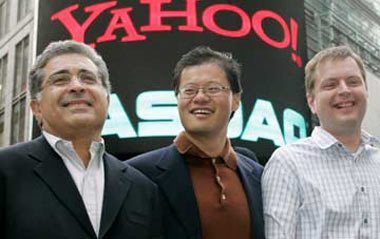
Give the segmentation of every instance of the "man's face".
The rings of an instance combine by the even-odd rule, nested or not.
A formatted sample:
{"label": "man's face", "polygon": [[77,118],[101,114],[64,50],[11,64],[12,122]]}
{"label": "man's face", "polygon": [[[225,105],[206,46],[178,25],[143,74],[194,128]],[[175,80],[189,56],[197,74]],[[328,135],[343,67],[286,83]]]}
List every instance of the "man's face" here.
{"label": "man's face", "polygon": [[362,120],[366,111],[367,99],[367,91],[363,77],[357,64],[353,58],[348,57],[344,59],[330,60],[328,59],[319,64],[317,69],[313,94],[307,96],[309,106],[313,113],[316,113],[320,121],[321,127],[333,134],[344,134],[356,132],[360,130]]}
{"label": "man's face", "polygon": [[224,71],[220,66],[215,63],[207,63],[199,65],[187,67],[182,71],[180,79],[179,90],[190,87],[193,88],[201,88],[217,86],[228,87],[216,95],[210,96],[206,94],[201,90],[192,98],[186,99],[182,97],[181,93],[177,96],[178,102],[178,108],[181,121],[187,133],[200,136],[213,137],[217,136],[226,137],[229,118],[232,112],[237,110],[240,99],[240,93],[232,94],[228,80]]}
{"label": "man's face", "polygon": [[71,132],[82,133],[86,133],[100,137],[101,130],[107,115],[107,110],[109,103],[109,96],[100,79],[96,65],[88,58],[79,54],[66,54],[51,58],[43,69],[44,77],[42,84],[42,89],[38,98],[31,101],[31,107],[35,116],[42,124],[43,129],[57,136],[64,138]]}

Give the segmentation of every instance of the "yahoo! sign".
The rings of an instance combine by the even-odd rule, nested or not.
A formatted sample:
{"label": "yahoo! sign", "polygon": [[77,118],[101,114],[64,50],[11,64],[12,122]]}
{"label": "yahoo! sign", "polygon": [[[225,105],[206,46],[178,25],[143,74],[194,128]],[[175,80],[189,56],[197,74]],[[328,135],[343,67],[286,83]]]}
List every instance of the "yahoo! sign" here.
{"label": "yahoo! sign", "polygon": [[[123,42],[140,41],[147,40],[147,36],[143,34],[144,32],[161,31],[172,31],[173,27],[167,24],[163,24],[162,20],[168,18],[185,18],[186,24],[177,26],[179,31],[190,31],[201,32],[207,30],[222,36],[238,38],[247,36],[252,30],[262,40],[269,45],[276,48],[286,48],[291,46],[294,51],[297,51],[298,29],[298,22],[290,17],[290,28],[284,19],[278,14],[270,10],[258,10],[250,17],[247,12],[237,6],[230,4],[212,4],[205,9],[199,14],[196,5],[199,0],[186,0],[185,10],[163,10],[163,5],[170,4],[173,0],[139,0],[140,4],[145,4],[149,6],[149,24],[141,27],[137,29],[131,16],[132,7],[123,7],[117,8],[118,1],[109,1],[91,5],[80,10],[90,14],[81,25],[73,15],[73,11],[79,10],[79,4],[74,4],[52,15],[50,20],[58,20],[63,24],[74,40],[84,42],[86,31],[91,25],[103,12],[108,11],[112,16],[103,34],[95,38],[97,43],[113,41],[117,40],[115,33],[116,30],[121,29],[125,31],[125,35],[118,39]],[[240,19],[240,27],[236,30],[225,29],[215,21],[215,16],[222,12],[230,12],[237,15]],[[263,21],[270,19],[278,23],[283,33],[283,38],[280,40],[274,39],[267,33],[263,27]],[[292,60],[297,62],[298,66],[302,67],[302,59],[294,53],[291,53]],[[198,14],[201,15],[203,26],[197,21]],[[90,43],[94,48],[96,43]]]}
{"label": "yahoo! sign", "polygon": [[231,52],[243,66],[243,92],[242,104],[230,123],[229,134],[235,144],[253,148],[259,156],[266,157],[278,146],[305,136],[307,131],[308,113],[304,99],[303,84],[303,67],[305,59],[305,38],[302,0],[293,0],[291,6],[284,0],[236,0],[123,0],[115,1],[75,0],[59,1],[39,0],[39,6],[37,54],[51,41],[69,38],[89,44],[101,53],[109,66],[114,92],[111,98],[109,114],[103,133],[110,151],[119,155],[132,155],[170,143],[172,137],[182,129],[176,110],[176,100],[170,88],[172,70],[182,54],[199,45],[207,45],[216,50]]}

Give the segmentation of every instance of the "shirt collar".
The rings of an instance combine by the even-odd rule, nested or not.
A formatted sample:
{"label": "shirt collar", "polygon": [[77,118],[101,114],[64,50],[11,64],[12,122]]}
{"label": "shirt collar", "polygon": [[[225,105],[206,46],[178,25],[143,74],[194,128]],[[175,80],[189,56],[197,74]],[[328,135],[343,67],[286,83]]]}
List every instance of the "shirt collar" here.
{"label": "shirt collar", "polygon": [[[333,136],[325,130],[319,126],[318,126],[316,127],[315,127],[311,135],[311,136],[320,148],[325,149],[326,149],[336,144],[340,144],[340,142]],[[367,144],[380,148],[380,141],[376,138],[372,136],[368,133],[363,130],[361,132],[361,138],[362,144]]]}
{"label": "shirt collar", "polygon": [[[194,144],[187,135],[185,131],[183,131],[174,139],[174,143],[175,143],[178,150],[181,154],[186,154],[199,157],[202,158],[211,158],[208,153],[203,151]],[[222,159],[227,166],[232,169],[236,170],[237,166],[237,161],[236,154],[232,147],[231,146],[230,140],[227,138],[225,145],[221,153],[221,154],[217,157]]]}
{"label": "shirt collar", "polygon": [[380,148],[380,140],[377,138],[371,135],[367,132],[363,130],[362,131],[362,141],[366,144],[368,144],[375,147]]}
{"label": "shirt collar", "polygon": [[[43,130],[42,133],[52,148],[60,155],[62,154],[62,147],[65,152],[69,149],[74,150],[73,146],[71,141],[65,140],[52,134],[48,133],[48,132]],[[105,152],[105,146],[104,139],[102,138],[101,137],[99,142],[93,141],[91,144],[90,149],[89,149],[92,154],[99,154],[100,158],[102,158]]]}

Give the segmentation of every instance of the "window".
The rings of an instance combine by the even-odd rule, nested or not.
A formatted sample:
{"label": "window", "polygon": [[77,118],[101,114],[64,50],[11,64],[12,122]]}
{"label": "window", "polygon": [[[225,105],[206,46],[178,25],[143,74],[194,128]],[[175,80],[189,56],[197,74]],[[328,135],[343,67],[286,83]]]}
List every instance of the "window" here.
{"label": "window", "polygon": [[16,45],[15,54],[15,73],[13,89],[13,101],[11,119],[11,138],[10,143],[12,144],[23,141],[25,137],[24,132],[25,132],[26,114],[26,86],[28,74],[29,44],[29,37],[27,36]]}
{"label": "window", "polygon": [[20,142],[24,140],[25,114],[25,104],[26,98],[24,97],[13,105],[12,111],[11,128],[11,144],[16,144],[14,143]]}
{"label": "window", "polygon": [[20,42],[16,45],[15,67],[15,76],[13,90],[13,97],[15,97],[26,91],[26,85],[28,74],[28,61],[29,53],[28,55],[29,47],[29,37],[27,36]]}
{"label": "window", "polygon": [[7,55],[6,55],[1,58],[0,59],[0,109],[4,107],[5,103],[5,87],[7,76]]}
{"label": "window", "polygon": [[34,1],[32,0],[19,0],[17,17],[17,21],[20,21],[22,19],[31,11],[32,7]]}
{"label": "window", "polygon": [[0,113],[0,147],[3,146],[4,146],[4,113]]}
{"label": "window", "polygon": [[0,38],[2,38],[8,31],[9,12],[8,7],[7,0],[0,0]]}

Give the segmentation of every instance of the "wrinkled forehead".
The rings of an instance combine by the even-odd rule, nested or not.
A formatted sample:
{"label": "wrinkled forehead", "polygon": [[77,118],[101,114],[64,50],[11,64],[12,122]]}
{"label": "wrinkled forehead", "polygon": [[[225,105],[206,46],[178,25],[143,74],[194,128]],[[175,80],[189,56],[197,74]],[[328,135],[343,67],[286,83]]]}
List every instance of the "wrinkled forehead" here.
{"label": "wrinkled forehead", "polygon": [[96,65],[87,57],[83,55],[76,53],[67,53],[69,54],[64,54],[53,57],[47,61],[47,62],[43,68],[44,73],[48,76],[48,75],[53,74],[56,72],[66,71],[67,72],[73,73],[77,73],[82,70],[85,70],[91,72],[95,74],[98,74],[98,70]]}

